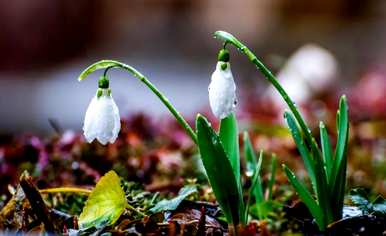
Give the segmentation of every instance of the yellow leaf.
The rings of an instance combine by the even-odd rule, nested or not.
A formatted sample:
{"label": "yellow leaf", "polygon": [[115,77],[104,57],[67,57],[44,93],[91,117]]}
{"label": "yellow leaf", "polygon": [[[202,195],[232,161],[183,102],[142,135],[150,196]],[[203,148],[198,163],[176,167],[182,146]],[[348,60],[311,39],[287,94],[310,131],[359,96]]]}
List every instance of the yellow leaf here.
{"label": "yellow leaf", "polygon": [[125,193],[121,187],[120,180],[119,176],[115,172],[111,170],[102,177],[100,179],[90,194],[86,203],[79,218],[79,225],[82,230],[87,228],[94,227],[98,228],[106,225],[110,225],[115,223],[118,219],[125,209],[127,205],[127,201],[125,197]]}

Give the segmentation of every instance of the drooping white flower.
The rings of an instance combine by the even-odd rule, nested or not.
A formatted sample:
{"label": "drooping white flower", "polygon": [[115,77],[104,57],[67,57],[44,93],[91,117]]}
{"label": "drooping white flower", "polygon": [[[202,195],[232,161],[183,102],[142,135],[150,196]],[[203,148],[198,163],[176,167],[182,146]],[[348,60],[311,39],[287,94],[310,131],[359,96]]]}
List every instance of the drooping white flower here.
{"label": "drooping white flower", "polygon": [[121,127],[120,122],[120,117],[118,108],[115,103],[113,99],[111,94],[111,90],[107,88],[99,88],[97,93],[90,103],[86,112],[83,129],[86,140],[90,143],[95,139],[97,139],[103,145],[107,144],[107,142],[114,143],[117,137]]}
{"label": "drooping white flower", "polygon": [[[307,102],[312,96],[314,94],[322,93],[330,87],[338,71],[338,64],[333,54],[327,50],[315,44],[306,44],[295,52],[288,60],[277,76],[280,83],[287,92],[290,97],[297,103],[301,104]],[[281,97],[277,93],[276,89],[272,87],[267,92],[267,94],[274,102],[278,107],[284,109],[286,106]]]}
{"label": "drooping white flower", "polygon": [[236,103],[236,87],[231,70],[229,62],[218,61],[216,67],[216,68],[211,77],[211,82],[208,89],[209,91],[209,100],[211,109],[213,113],[217,118],[222,119],[226,117],[234,111]]}

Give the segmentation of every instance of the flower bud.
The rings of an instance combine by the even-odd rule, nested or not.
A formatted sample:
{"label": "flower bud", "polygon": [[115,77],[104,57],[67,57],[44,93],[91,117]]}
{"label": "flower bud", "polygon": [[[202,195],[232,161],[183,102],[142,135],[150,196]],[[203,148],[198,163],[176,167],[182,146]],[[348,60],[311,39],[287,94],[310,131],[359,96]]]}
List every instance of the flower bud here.
{"label": "flower bud", "polygon": [[99,88],[96,95],[91,101],[86,112],[83,129],[86,140],[90,143],[95,139],[97,139],[103,145],[107,144],[107,142],[114,143],[117,137],[121,127],[120,122],[119,110],[114,101],[111,94],[111,91],[108,87],[108,79],[107,82],[107,89],[106,86],[106,81],[101,82],[102,78],[98,84],[105,88]]}
{"label": "flower bud", "polygon": [[229,62],[225,62],[221,60],[229,60],[229,53],[223,51],[224,49],[219,52],[219,60],[217,63],[216,68],[211,77],[211,82],[208,89],[209,91],[209,98],[210,106],[214,115],[218,118],[222,119],[226,117],[234,111],[236,103],[236,85],[235,85]]}

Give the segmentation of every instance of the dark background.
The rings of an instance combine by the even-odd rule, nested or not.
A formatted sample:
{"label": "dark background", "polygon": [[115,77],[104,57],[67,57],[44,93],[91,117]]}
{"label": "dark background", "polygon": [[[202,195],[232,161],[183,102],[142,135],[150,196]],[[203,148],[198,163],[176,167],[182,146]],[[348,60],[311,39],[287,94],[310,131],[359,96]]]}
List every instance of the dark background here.
{"label": "dark background", "polygon": [[[355,82],[369,69],[386,67],[386,1],[378,0],[318,0],[314,1],[298,0],[207,0],[114,0],[82,0],[78,1],[56,0],[14,0],[10,1],[0,0],[0,50],[1,54],[0,73],[0,133],[47,132],[51,130],[48,119],[55,119],[63,128],[80,129],[86,107],[95,92],[97,73],[81,83],[76,80],[79,73],[90,64],[101,59],[117,59],[132,65],[142,72],[163,91],[183,114],[190,115],[207,108],[207,86],[216,62],[216,54],[221,44],[211,36],[215,30],[226,30],[236,35],[250,46],[264,62],[276,71],[280,68],[282,61],[298,48],[307,43],[317,43],[332,52],[338,58],[340,75],[335,84],[343,88]],[[159,117],[168,112],[158,100],[139,83],[123,72],[114,71],[111,75],[113,95],[123,115],[141,110]],[[260,89],[268,84],[258,82],[254,67],[244,58],[236,53],[232,53],[234,74],[240,82],[239,88],[246,87]]]}

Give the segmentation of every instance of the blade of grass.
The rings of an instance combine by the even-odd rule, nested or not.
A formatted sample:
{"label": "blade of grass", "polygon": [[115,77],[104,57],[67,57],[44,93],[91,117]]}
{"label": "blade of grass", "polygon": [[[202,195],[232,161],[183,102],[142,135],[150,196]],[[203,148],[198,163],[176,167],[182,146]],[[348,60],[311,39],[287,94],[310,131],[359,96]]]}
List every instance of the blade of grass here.
{"label": "blade of grass", "polygon": [[219,137],[221,141],[225,151],[226,152],[232,167],[239,188],[241,189],[240,178],[240,165],[239,146],[238,133],[237,120],[233,111],[230,115],[220,121]]}
{"label": "blade of grass", "polygon": [[268,196],[267,200],[272,200],[273,190],[273,186],[275,182],[276,176],[277,162],[277,158],[275,154],[272,154],[271,163],[271,174],[268,186]]}
{"label": "blade of grass", "polygon": [[236,179],[232,167],[219,137],[212,128],[210,124],[205,117],[198,115],[196,119],[196,124],[198,141],[198,145],[203,163],[205,169],[210,183],[217,200],[226,217],[228,223],[236,225],[240,223],[244,224],[244,204],[240,189],[238,187]]}
{"label": "blade of grass", "polygon": [[327,130],[323,122],[320,122],[319,126],[320,130],[320,137],[322,150],[322,154],[324,162],[326,173],[327,179],[328,184],[331,177],[331,175],[333,164],[333,157],[331,145],[328,134]]}
{"label": "blade of grass", "polygon": [[282,166],[285,173],[290,182],[293,186],[301,199],[310,211],[311,214],[314,218],[319,227],[321,231],[325,230],[326,226],[324,219],[323,211],[322,210],[310,193],[302,183],[297,179],[295,175],[287,166],[283,164]]}

